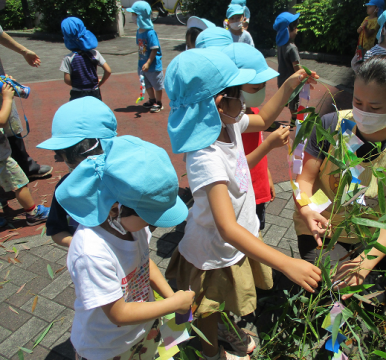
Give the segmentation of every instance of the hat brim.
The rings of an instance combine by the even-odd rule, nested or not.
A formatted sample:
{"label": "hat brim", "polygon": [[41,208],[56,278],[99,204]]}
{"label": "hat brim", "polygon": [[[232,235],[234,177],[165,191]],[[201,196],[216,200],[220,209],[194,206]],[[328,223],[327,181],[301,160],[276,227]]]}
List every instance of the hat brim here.
{"label": "hat brim", "polygon": [[265,70],[257,74],[256,75],[252,80],[247,83],[249,84],[260,84],[270,80],[280,75],[279,74],[279,73],[271,68],[269,66],[268,69]]}
{"label": "hat brim", "polygon": [[59,150],[68,148],[78,143],[83,140],[85,139],[80,137],[63,138],[59,138],[56,137],[48,139],[47,140],[41,143],[36,146],[38,148],[50,150]]}
{"label": "hat brim", "polygon": [[189,18],[187,22],[187,27],[188,29],[194,27],[204,30],[208,28],[208,23],[205,22],[205,21],[198,17],[194,16],[193,16]]}
{"label": "hat brim", "polygon": [[250,83],[250,82],[256,75],[256,71],[252,69],[239,69],[239,71],[237,75],[227,84],[227,87],[236,86],[245,84]]}
{"label": "hat brim", "polygon": [[131,13],[135,13],[135,11],[131,8],[127,8],[126,11]]}
{"label": "hat brim", "polygon": [[161,213],[152,213],[147,210],[142,212],[142,209],[135,209],[138,215],[144,220],[151,225],[159,227],[170,227],[175,226],[183,222],[187,218],[188,214],[188,208],[179,196],[177,197],[175,205],[171,208]]}
{"label": "hat brim", "polygon": [[244,15],[244,11],[245,13],[244,9],[240,9],[242,10],[236,10],[227,15],[227,17],[228,19],[235,15]]}

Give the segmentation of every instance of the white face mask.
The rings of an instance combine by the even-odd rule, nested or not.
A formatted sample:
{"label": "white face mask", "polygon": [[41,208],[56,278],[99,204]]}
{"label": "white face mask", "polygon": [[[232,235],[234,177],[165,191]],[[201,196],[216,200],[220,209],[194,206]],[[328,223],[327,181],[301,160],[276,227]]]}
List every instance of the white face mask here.
{"label": "white face mask", "polygon": [[[246,110],[246,106],[243,95],[241,94],[240,93],[240,98],[230,97],[225,94],[224,96],[225,98],[234,99],[238,99],[241,103],[241,109],[239,114],[235,117],[233,117],[225,113],[222,113],[222,115],[233,119],[237,124],[245,114]],[[226,126],[226,124],[222,122],[222,127],[225,128]]]}
{"label": "white face mask", "polygon": [[128,233],[123,227],[121,223],[121,220],[122,206],[120,203],[118,206],[119,213],[117,218],[115,219],[114,219],[110,217],[108,218],[108,222],[111,228],[112,228],[120,233],[120,234],[125,235]]}
{"label": "white face mask", "polygon": [[266,87],[265,87],[260,90],[254,93],[249,93],[242,90],[241,89],[241,94],[243,95],[245,103],[247,107],[259,107],[264,101],[266,93]]}
{"label": "white face mask", "polygon": [[239,22],[229,23],[229,27],[234,30],[238,30],[242,28],[242,26],[243,22],[241,21]]}
{"label": "white face mask", "polygon": [[358,128],[361,133],[366,134],[372,134],[377,132],[385,128],[386,128],[386,114],[382,114],[372,113],[362,111],[357,108],[353,106],[353,116]]}

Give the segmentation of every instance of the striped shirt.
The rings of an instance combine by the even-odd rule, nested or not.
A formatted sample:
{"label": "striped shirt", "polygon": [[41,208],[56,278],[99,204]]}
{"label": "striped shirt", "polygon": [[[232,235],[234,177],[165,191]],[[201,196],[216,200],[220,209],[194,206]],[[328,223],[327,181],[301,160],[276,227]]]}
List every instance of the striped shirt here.
{"label": "striped shirt", "polygon": [[377,44],[378,45],[376,45],[366,52],[365,57],[364,55],[364,60],[368,60],[370,58],[374,56],[381,55],[386,55],[386,48],[383,47]]}

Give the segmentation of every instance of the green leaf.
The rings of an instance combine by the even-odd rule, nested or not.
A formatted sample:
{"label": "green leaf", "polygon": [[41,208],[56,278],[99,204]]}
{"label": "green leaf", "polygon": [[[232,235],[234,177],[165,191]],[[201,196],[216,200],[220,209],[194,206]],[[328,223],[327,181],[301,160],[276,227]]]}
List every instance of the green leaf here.
{"label": "green leaf", "polygon": [[374,245],[375,248],[380,251],[384,253],[385,255],[386,253],[386,247],[377,242]]}
{"label": "green leaf", "polygon": [[323,124],[317,124],[317,130],[321,132],[321,133],[324,137],[331,145],[336,146],[336,142],[334,138],[329,131],[325,130],[322,125]]}
{"label": "green leaf", "polygon": [[339,290],[340,294],[348,294],[359,293],[375,285],[373,284],[361,284],[363,285],[349,286]]}
{"label": "green leaf", "polygon": [[307,75],[311,76],[311,72],[306,66],[302,65],[301,66],[305,71],[307,74]]}
{"label": "green leaf", "polygon": [[381,357],[381,358],[386,359],[386,353],[382,351],[378,350],[374,350],[371,354],[374,354]]}
{"label": "green leaf", "polygon": [[191,325],[192,328],[198,336],[210,345],[213,346],[206,337],[197,327],[192,324]]}
{"label": "green leaf", "polygon": [[379,336],[379,331],[377,327],[373,322],[372,320],[366,312],[366,311],[361,308],[357,303],[353,301],[353,302],[349,305],[353,307],[355,311],[357,311],[360,317],[361,317],[368,327],[368,328],[374,332]]}
{"label": "green leaf", "polygon": [[385,198],[384,187],[383,183],[382,183],[381,179],[378,179],[378,197],[379,205],[381,213],[385,214],[386,210]]}
{"label": "green leaf", "polygon": [[341,226],[336,228],[334,233],[331,239],[330,240],[329,244],[327,245],[326,252],[329,252],[331,250],[338,240],[339,237],[343,230],[343,226],[342,228]]}
{"label": "green leaf", "polygon": [[382,229],[386,229],[386,224],[378,221],[362,218],[353,217],[351,221],[355,224],[378,228]]}
{"label": "green leaf", "polygon": [[13,253],[17,253],[17,251],[18,251],[16,247],[14,247],[11,249],[15,252]]}
{"label": "green leaf", "polygon": [[261,338],[266,341],[269,341],[271,339],[269,335],[263,332],[260,332],[259,334],[260,338]]}
{"label": "green leaf", "polygon": [[47,264],[47,269],[48,273],[52,280],[53,278],[54,280],[54,274],[52,269],[50,265],[51,264]]}
{"label": "green leaf", "polygon": [[323,264],[320,263],[319,266],[321,267],[322,273],[323,278],[326,283],[327,287],[330,288],[331,288],[332,284],[331,282],[330,275],[327,271]]}
{"label": "green leaf", "polygon": [[304,78],[301,83],[295,88],[290,97],[286,105],[288,104],[297,96],[304,86],[308,79],[309,78]]}
{"label": "green leaf", "polygon": [[20,349],[19,348],[17,355],[18,353],[18,356],[19,360],[24,360],[24,355],[22,350]]}
{"label": "green leaf", "polygon": [[224,302],[220,304],[219,309],[220,312],[224,311],[225,305],[225,300]]}
{"label": "green leaf", "polygon": [[29,354],[32,354],[33,352],[33,351],[27,348],[21,347],[18,348],[25,352]]}
{"label": "green leaf", "polygon": [[241,342],[242,340],[242,339],[238,332],[234,326],[232,322],[229,318],[227,314],[228,313],[223,312],[220,314],[223,314],[228,322],[231,326],[233,330],[240,340]]}
{"label": "green leaf", "polygon": [[230,331],[229,324],[228,326],[227,320],[224,315],[224,313],[219,313],[221,314],[221,318],[223,322],[226,327],[228,332]]}
{"label": "green leaf", "polygon": [[33,346],[34,349],[44,338],[47,334],[53,325],[54,323],[55,322],[51,322],[48,326],[38,338],[35,342]]}
{"label": "green leaf", "polygon": [[333,324],[332,331],[332,345],[334,348],[334,345],[336,341],[342,319],[343,316],[342,313],[339,313],[336,317]]}
{"label": "green leaf", "polygon": [[46,231],[46,227],[45,226],[42,228],[41,235],[40,233],[41,238],[45,235]]}
{"label": "green leaf", "polygon": [[328,157],[329,162],[330,161],[339,168],[339,169],[344,170],[346,169],[346,165],[340,160],[336,158],[335,157],[328,153],[323,150],[321,150],[323,154],[327,157]]}

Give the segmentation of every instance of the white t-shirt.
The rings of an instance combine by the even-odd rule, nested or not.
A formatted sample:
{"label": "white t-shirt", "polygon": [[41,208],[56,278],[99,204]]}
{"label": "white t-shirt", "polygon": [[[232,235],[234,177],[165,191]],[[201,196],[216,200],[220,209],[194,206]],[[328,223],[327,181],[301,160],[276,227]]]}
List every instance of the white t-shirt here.
{"label": "white t-shirt", "polygon": [[233,34],[230,30],[231,35],[233,39],[233,42],[240,42],[248,44],[254,47],[255,47],[253,39],[251,35],[247,30],[243,30],[242,34],[241,35],[237,35]]}
{"label": "white t-shirt", "polygon": [[260,224],[256,214],[255,198],[249,169],[245,155],[241,137],[241,133],[245,131],[249,124],[249,117],[245,114],[238,124],[227,125],[227,130],[231,139],[232,143],[227,143],[216,141],[211,145],[201,150],[187,153],[186,160],[187,175],[194,199],[194,204],[189,212],[184,236],[179,245],[179,251],[184,258],[198,269],[209,270],[227,267],[235,264],[243,258],[244,254],[222,239],[216,227],[204,187],[214,182],[223,181],[228,182],[228,192],[236,215],[237,223],[257,237]]}
{"label": "white t-shirt", "polygon": [[105,360],[121,354],[128,350],[133,345],[142,339],[152,326],[153,321],[137,325],[119,327],[113,324],[104,313],[101,307],[124,297],[126,302],[137,302],[154,301],[153,293],[150,287],[149,272],[149,251],[148,244],[151,234],[147,227],[132,234],[135,241],[126,241],[114,236],[99,226],[90,228],[79,225],[70,245],[67,260],[68,269],[75,286],[76,298],[74,306],[75,312],[71,335],[71,341],[79,355],[88,359],[97,360]]}

